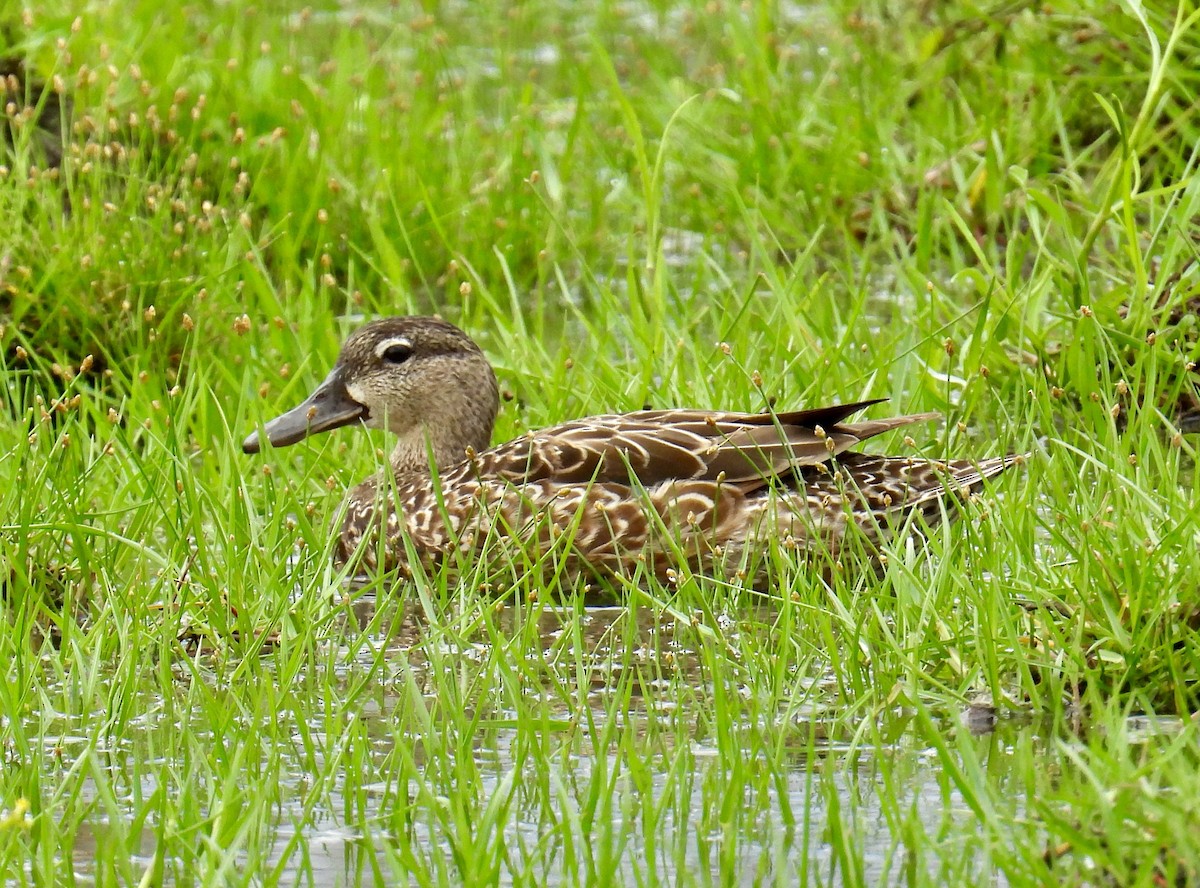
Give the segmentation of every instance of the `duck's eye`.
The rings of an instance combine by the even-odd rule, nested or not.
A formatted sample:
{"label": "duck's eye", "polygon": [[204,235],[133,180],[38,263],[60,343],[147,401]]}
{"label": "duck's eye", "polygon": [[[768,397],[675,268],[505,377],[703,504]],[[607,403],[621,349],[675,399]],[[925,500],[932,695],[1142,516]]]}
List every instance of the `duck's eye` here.
{"label": "duck's eye", "polygon": [[412,353],[412,349],[410,345],[397,343],[389,346],[383,350],[380,356],[385,363],[396,365],[401,364],[411,357]]}

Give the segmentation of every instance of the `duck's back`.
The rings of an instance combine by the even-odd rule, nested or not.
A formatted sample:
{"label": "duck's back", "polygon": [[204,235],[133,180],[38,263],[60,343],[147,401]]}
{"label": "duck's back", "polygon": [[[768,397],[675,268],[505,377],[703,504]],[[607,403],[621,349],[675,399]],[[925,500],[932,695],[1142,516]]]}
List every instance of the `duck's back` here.
{"label": "duck's back", "polygon": [[468,458],[438,474],[390,478],[382,491],[377,477],[350,492],[338,558],[347,561],[360,547],[363,570],[406,568],[414,555],[429,567],[451,557],[473,560],[482,554],[513,562],[519,570],[634,573],[641,566],[659,576],[684,560],[697,569],[733,574],[769,539],[806,550],[819,547],[836,556],[852,526],[872,548],[914,509],[929,519],[941,511],[947,493],[965,494],[1009,464],[1007,458],[979,464],[863,455],[846,449],[885,430],[934,417],[928,414],[849,424],[840,421],[865,403],[778,415],[672,411],[652,411],[584,419],[527,435]]}

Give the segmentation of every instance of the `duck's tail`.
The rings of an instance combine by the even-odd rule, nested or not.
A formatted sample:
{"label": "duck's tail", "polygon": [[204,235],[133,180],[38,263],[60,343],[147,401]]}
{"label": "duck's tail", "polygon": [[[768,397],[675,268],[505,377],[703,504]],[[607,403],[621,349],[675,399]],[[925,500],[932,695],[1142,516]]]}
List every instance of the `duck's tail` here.
{"label": "duck's tail", "polygon": [[1011,454],[979,461],[926,459],[914,457],[891,457],[855,453],[840,455],[836,462],[845,476],[842,483],[848,498],[858,500],[856,512],[875,525],[891,525],[913,513],[921,515],[927,524],[936,523],[943,511],[953,516],[960,502],[978,492],[986,480],[1025,460],[1029,454]]}

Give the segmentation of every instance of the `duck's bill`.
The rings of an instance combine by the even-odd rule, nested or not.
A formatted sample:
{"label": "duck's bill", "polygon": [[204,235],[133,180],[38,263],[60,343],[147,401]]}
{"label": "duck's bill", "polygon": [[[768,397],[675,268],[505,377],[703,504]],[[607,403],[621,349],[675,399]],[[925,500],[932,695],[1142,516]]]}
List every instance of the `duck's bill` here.
{"label": "duck's bill", "polygon": [[265,424],[261,431],[252,432],[243,443],[243,452],[248,453],[258,453],[264,438],[276,448],[296,443],[309,435],[341,427],[368,418],[368,409],[349,395],[339,370],[335,369],[323,383],[301,404]]}

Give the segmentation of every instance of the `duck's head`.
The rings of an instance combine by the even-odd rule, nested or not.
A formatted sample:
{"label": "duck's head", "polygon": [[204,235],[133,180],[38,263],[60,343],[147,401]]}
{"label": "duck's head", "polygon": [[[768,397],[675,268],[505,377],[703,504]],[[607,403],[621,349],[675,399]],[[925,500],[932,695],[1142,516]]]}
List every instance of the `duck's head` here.
{"label": "duck's head", "polygon": [[427,467],[430,449],[440,466],[461,461],[468,446],[480,452],[488,447],[498,406],[498,388],[492,368],[478,346],[460,329],[440,319],[425,317],[399,317],[374,321],[357,330],[346,342],[331,373],[305,401],[249,435],[242,444],[246,453],[258,453],[263,437],[276,447],[293,444],[307,436],[359,422],[371,428],[386,428],[400,437],[392,460],[399,470]]}

